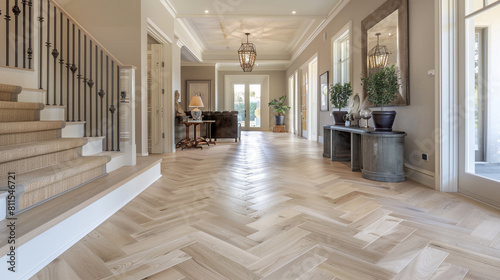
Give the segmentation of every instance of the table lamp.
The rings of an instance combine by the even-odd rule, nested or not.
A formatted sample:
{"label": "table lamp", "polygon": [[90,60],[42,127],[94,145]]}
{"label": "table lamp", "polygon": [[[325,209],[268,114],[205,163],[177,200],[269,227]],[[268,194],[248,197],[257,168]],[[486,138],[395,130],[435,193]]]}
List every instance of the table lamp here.
{"label": "table lamp", "polygon": [[202,111],[197,107],[204,107],[203,100],[202,102],[201,96],[196,96],[193,96],[191,100],[190,99],[189,107],[195,107],[195,108],[191,110],[191,115],[194,121],[201,121]]}

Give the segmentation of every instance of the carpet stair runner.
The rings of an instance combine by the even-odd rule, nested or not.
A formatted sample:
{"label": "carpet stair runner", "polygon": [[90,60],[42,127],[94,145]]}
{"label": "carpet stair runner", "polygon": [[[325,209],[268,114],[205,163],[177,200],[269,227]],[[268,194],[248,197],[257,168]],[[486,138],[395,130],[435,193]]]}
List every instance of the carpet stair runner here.
{"label": "carpet stair runner", "polygon": [[44,107],[43,103],[18,102],[18,94],[22,91],[22,87],[0,84],[0,190],[8,190],[8,172],[16,172],[16,208],[18,212],[26,210],[76,187],[91,181],[106,174],[106,163],[110,161],[110,157],[102,156],[82,156],[82,146],[88,143],[86,139],[79,138],[61,139],[61,131],[65,126],[65,121],[40,121],[40,112]]}

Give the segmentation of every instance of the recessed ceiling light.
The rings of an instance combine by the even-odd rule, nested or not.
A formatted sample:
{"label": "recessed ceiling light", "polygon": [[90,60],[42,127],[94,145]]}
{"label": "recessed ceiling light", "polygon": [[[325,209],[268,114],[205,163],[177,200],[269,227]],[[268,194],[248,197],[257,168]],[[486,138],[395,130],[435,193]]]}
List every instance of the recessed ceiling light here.
{"label": "recessed ceiling light", "polygon": [[209,10],[205,10],[205,13],[208,14],[209,12]]}
{"label": "recessed ceiling light", "polygon": [[296,12],[297,11],[292,11],[292,15],[293,13],[295,16]]}

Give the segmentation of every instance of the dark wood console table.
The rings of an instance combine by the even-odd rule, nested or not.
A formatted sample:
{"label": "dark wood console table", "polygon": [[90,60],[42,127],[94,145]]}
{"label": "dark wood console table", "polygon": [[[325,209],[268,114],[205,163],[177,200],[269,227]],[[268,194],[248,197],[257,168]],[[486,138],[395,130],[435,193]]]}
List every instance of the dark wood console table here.
{"label": "dark wood console table", "polygon": [[[180,123],[186,125],[186,137],[182,139],[176,144],[177,148],[181,147],[182,149],[189,148],[198,148],[203,149],[199,144],[205,144],[210,145],[216,142],[212,141],[210,125],[216,122],[213,120],[202,120],[200,121],[181,121]],[[199,137],[197,134],[197,129],[203,123],[207,123],[207,137],[205,138]],[[194,137],[192,140],[189,135],[189,127],[194,124]]]}
{"label": "dark wood console table", "polygon": [[351,171],[361,171],[364,178],[372,180],[387,182],[400,182],[405,181],[404,166],[404,139],[407,133],[398,131],[386,132],[378,132],[371,128],[358,128],[348,127],[341,125],[324,125],[324,145],[323,156],[328,157],[333,161],[351,161]]}

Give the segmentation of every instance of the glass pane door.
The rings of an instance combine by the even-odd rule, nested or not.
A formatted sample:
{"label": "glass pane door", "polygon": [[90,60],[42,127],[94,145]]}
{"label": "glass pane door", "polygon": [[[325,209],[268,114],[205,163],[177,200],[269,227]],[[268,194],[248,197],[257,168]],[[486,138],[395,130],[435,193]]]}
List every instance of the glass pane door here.
{"label": "glass pane door", "polygon": [[250,104],[249,113],[250,111],[249,127],[254,128],[260,128],[261,126],[261,84],[250,84],[249,87],[249,106]]}
{"label": "glass pane door", "polygon": [[234,110],[239,112],[238,113],[238,121],[241,125],[242,128],[246,127],[245,126],[245,117],[246,113],[245,108],[245,84],[234,84]]}
{"label": "glass pane door", "polygon": [[[460,104],[464,105],[463,114],[460,119],[460,130],[459,191],[489,203],[500,206],[500,109],[500,85],[498,81],[500,77],[500,67],[498,63],[500,56],[497,51],[500,47],[500,37],[496,31],[500,30],[500,22],[498,18],[500,11],[500,6],[496,6],[465,18],[464,54],[465,62],[462,67],[465,77],[463,87],[464,89],[460,97]],[[471,9],[477,1],[471,0],[465,0],[467,11]]]}

